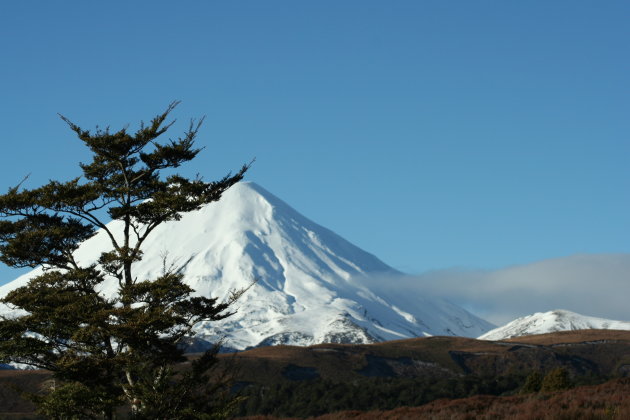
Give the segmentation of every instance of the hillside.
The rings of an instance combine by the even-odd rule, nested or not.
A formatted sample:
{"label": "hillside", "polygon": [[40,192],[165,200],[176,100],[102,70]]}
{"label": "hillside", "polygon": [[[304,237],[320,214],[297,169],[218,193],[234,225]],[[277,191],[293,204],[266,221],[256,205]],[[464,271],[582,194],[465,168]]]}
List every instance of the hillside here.
{"label": "hillside", "polygon": [[[558,368],[566,369],[573,385],[599,384],[611,379],[630,376],[630,331],[596,330],[582,330],[523,337],[497,342],[457,337],[427,337],[372,344],[323,344],[306,347],[280,345],[257,348],[233,354],[220,355],[221,366],[229,371],[234,378],[236,391],[248,398],[240,408],[239,415],[310,416],[345,410],[388,410],[404,406],[419,406],[444,398],[466,398],[478,395],[516,395],[530,374],[537,372],[544,374]],[[27,404],[17,402],[17,395],[6,385],[17,381],[34,390],[46,377],[45,373],[34,371],[1,371],[0,388],[4,390],[0,402],[5,414],[25,409]]]}
{"label": "hillside", "polygon": [[291,367],[309,369],[311,376],[333,381],[346,381],[368,376],[385,377],[411,377],[430,374],[455,377],[465,374],[473,374],[481,376],[497,376],[515,371],[528,372],[535,369],[546,371],[562,365],[575,374],[590,372],[613,376],[624,373],[630,366],[630,331],[582,330],[523,337],[497,342],[457,337],[431,337],[392,341],[367,345],[322,344],[308,347],[285,346],[263,347],[223,357],[235,360],[243,369],[238,379],[258,383],[266,383],[292,379]]}
{"label": "hillside", "polygon": [[[626,379],[613,380],[600,385],[586,386],[549,394],[533,394],[513,396],[497,396],[481,395],[453,400],[443,399],[417,407],[401,407],[390,410],[356,411],[343,411],[315,417],[311,420],[415,420],[424,418],[434,420],[494,420],[499,419],[522,420],[555,420],[562,419],[581,420],[605,419],[612,420],[625,420],[630,418],[630,401],[627,397],[630,393],[630,380]],[[271,416],[250,416],[246,420],[270,420],[278,418]]]}
{"label": "hillside", "polygon": [[460,398],[478,395],[508,395],[518,393],[530,374],[537,372],[543,375],[557,368],[566,369],[573,385],[601,383],[610,378],[623,377],[630,374],[630,332],[620,331],[586,330],[525,337],[504,342],[496,342],[455,337],[435,337],[404,340],[368,345],[341,345],[327,344],[303,348],[287,346],[260,348],[237,354],[231,359],[239,369],[237,377],[241,392],[249,398],[240,411],[240,415],[269,414],[280,416],[309,416],[350,409],[367,410],[387,410],[403,406],[418,406],[443,398]]}

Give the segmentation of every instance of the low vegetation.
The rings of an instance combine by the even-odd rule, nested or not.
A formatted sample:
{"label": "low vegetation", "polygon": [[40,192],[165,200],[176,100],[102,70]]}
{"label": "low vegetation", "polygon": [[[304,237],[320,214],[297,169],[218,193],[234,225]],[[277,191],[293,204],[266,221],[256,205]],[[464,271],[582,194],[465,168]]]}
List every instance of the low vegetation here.
{"label": "low vegetation", "polygon": [[417,407],[436,401],[466,399],[475,396],[506,396],[529,395],[516,400],[520,402],[532,401],[539,402],[546,400],[554,392],[573,388],[578,384],[606,382],[606,377],[590,375],[570,379],[567,369],[556,368],[544,375],[536,371],[526,377],[522,374],[513,374],[482,377],[474,375],[466,375],[448,378],[426,377],[404,378],[368,378],[347,382],[337,382],[330,380],[312,380],[293,383],[279,383],[271,386],[255,385],[247,385],[239,392],[245,399],[238,412],[239,416],[268,415],[281,418],[290,417],[311,417],[344,410],[371,411],[394,410],[400,407]]}
{"label": "low vegetation", "polygon": [[[630,393],[630,378],[613,380],[597,386],[585,386],[558,392],[499,397],[482,395],[461,399],[441,399],[419,407],[399,407],[393,410],[349,411],[336,412],[316,417],[312,420],[340,420],[344,419],[365,420],[396,420],[425,418],[435,420],[488,420],[492,419],[531,420],[622,420],[630,419],[630,401],[627,397]],[[270,420],[273,416],[250,416],[247,420]]]}
{"label": "low vegetation", "polygon": [[[311,347],[282,346],[261,348],[219,357],[219,366],[230,370],[234,374],[233,395],[243,399],[234,414],[243,417],[258,418],[305,418],[319,416],[323,419],[360,418],[398,419],[411,418],[458,419],[495,418],[548,419],[555,418],[622,419],[629,412],[624,398],[630,390],[630,379],[624,378],[628,372],[630,348],[630,332],[608,331],[583,331],[521,338],[520,341],[492,342],[455,337],[438,337],[406,340],[368,345],[325,344]],[[28,418],[28,407],[14,403],[5,386],[11,380],[33,390],[47,379],[42,372],[0,371],[0,389],[6,390],[1,395],[0,407],[11,407],[2,418]]]}

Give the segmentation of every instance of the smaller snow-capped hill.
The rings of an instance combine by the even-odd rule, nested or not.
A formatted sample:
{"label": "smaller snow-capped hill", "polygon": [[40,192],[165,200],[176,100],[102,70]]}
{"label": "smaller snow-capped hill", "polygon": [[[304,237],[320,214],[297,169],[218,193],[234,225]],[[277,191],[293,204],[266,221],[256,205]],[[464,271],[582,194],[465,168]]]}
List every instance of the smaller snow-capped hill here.
{"label": "smaller snow-capped hill", "polygon": [[478,337],[478,339],[496,341],[522,336],[574,330],[593,329],[630,330],[630,322],[609,320],[600,318],[585,316],[566,310],[555,310],[544,313],[539,313],[519,318],[503,326],[490,331]]}
{"label": "smaller snow-capped hill", "polygon": [[[186,282],[201,296],[225,298],[232,289],[249,288],[235,307],[237,314],[219,322],[200,323],[196,328],[197,338],[212,342],[222,337],[226,338],[226,346],[236,349],[276,344],[309,345],[326,342],[349,343],[366,343],[431,335],[452,335],[475,337],[495,327],[459,307],[440,299],[408,292],[400,281],[401,273],[327,229],[309,220],[278,198],[254,183],[241,182],[229,189],[218,202],[207,205],[197,211],[183,214],[181,220],[162,224],[149,237],[143,247],[143,259],[134,266],[134,275],[140,280],[157,278],[161,273],[164,259],[182,270]],[[84,266],[96,262],[101,253],[112,248],[107,235],[101,231],[81,245],[74,255]],[[25,285],[30,278],[41,273],[39,268],[0,288],[0,297],[17,287]],[[112,296],[118,288],[113,278],[102,286],[101,293]],[[116,235],[122,231],[121,222],[113,221],[107,226]],[[381,277],[377,290],[367,285],[370,276]],[[0,305],[0,314],[11,310]]]}

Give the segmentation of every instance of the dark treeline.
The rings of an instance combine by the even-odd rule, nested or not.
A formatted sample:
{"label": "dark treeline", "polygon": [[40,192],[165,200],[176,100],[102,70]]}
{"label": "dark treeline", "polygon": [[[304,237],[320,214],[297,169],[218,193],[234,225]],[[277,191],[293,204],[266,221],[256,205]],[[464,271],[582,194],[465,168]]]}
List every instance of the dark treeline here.
{"label": "dark treeline", "polygon": [[[337,382],[325,379],[298,381],[290,381],[268,385],[248,384],[240,384],[238,393],[246,398],[239,408],[236,414],[240,416],[261,415],[271,415],[281,417],[306,417],[346,410],[388,410],[405,406],[418,406],[443,398],[462,398],[478,395],[512,395],[524,392],[537,392],[538,389],[524,389],[530,376],[538,376],[538,371],[528,375],[520,374],[512,374],[494,377],[482,377],[471,375],[454,378],[417,377],[413,378],[368,378],[347,382]],[[564,388],[582,385],[603,383],[608,378],[590,375],[573,378],[570,383],[563,383],[557,386]]]}

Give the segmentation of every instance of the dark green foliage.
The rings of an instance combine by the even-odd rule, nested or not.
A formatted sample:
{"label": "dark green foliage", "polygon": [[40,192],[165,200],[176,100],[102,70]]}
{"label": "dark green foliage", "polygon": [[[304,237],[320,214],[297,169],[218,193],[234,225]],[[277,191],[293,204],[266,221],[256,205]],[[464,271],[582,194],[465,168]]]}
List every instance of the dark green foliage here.
{"label": "dark green foliage", "polygon": [[38,412],[49,418],[62,420],[69,419],[80,419],[93,418],[93,414],[102,412],[108,409],[109,406],[119,404],[119,401],[110,401],[111,396],[101,392],[97,392],[85,385],[77,382],[66,382],[57,387],[51,387],[46,395],[42,396],[37,395],[33,395],[29,398],[39,406]]}
{"label": "dark green foliage", "polygon": [[160,371],[158,375],[152,374],[153,368],[144,364],[139,364],[134,371],[136,377],[140,379],[136,388],[136,396],[142,401],[144,408],[133,417],[148,420],[161,418],[168,419],[219,419],[228,417],[240,402],[241,398],[232,396],[228,386],[229,378],[225,377],[218,377],[210,378],[208,372],[217,362],[216,355],[219,345],[212,350],[207,352],[200,358],[191,362],[191,369],[175,371],[170,367]]}
{"label": "dark green foliage", "polygon": [[[286,380],[274,383],[245,383],[239,388],[239,393],[246,398],[241,404],[237,413],[242,416],[249,415],[271,415],[279,417],[307,417],[347,410],[369,411],[374,410],[389,410],[401,407],[417,407],[441,399],[465,398],[477,395],[508,396],[524,393],[524,389],[530,388],[537,393],[543,382],[543,376],[537,371],[527,376],[521,373],[508,373],[495,376],[488,375],[466,374],[460,376],[444,377],[432,375],[425,375],[414,377],[370,377],[343,381],[323,379],[296,381]],[[560,368],[550,371],[548,375],[549,386],[559,378],[565,378],[566,369]],[[610,378],[604,376],[588,375],[583,378],[591,384],[601,384]],[[549,395],[541,395],[534,398],[549,398]],[[530,398],[525,395],[518,398]]]}
{"label": "dark green foliage", "polygon": [[570,388],[572,384],[571,383],[568,372],[565,368],[556,368],[547,374],[542,381],[540,388],[541,392],[549,392],[558,391]]}
{"label": "dark green foliage", "polygon": [[[235,291],[223,301],[191,295],[193,290],[184,283],[182,274],[165,262],[161,276],[151,279],[137,279],[133,272],[134,264],[142,259],[142,245],[155,228],[165,222],[180,219],[182,213],[193,211],[208,203],[219,200],[223,192],[242,178],[248,166],[215,182],[205,182],[200,178],[190,179],[174,174],[164,177],[160,172],[174,169],[194,158],[200,152],[193,144],[201,122],[193,122],[182,137],[161,144],[157,139],[172,125],[164,122],[177,103],[172,103],[164,112],[132,134],[123,129],[113,133],[106,129],[90,133],[62,117],[92,153],[92,162],[80,164],[84,175],[66,182],[52,181],[41,187],[31,190],[14,187],[0,198],[0,261],[14,267],[44,267],[43,273],[7,295],[1,302],[24,311],[20,316],[0,319],[0,363],[17,362],[52,371],[57,385],[44,395],[33,396],[43,414],[56,418],[112,417],[118,406],[127,405],[138,418],[175,418],[174,413],[186,413],[185,418],[210,418],[208,413],[220,413],[231,402],[221,397],[222,385],[210,384],[206,371],[214,365],[215,351],[210,351],[184,372],[174,367],[184,360],[181,342],[192,333],[192,327],[200,321],[219,320],[231,315],[229,308],[243,291]],[[92,236],[97,229],[103,230],[111,242],[111,248],[100,256],[99,265],[81,266],[72,255],[81,243]],[[101,216],[106,213],[112,219],[122,221],[122,231],[112,232]],[[117,294],[106,297],[97,292],[105,282],[117,285]]]}
{"label": "dark green foliage", "polygon": [[[571,388],[574,385],[570,379],[567,369],[562,367],[558,367],[550,371],[544,376],[539,372],[533,372],[527,377],[525,382],[520,391],[521,394],[535,393],[540,392],[551,392],[563,390]],[[602,379],[592,374],[590,375],[582,375],[579,379],[580,384],[592,384],[601,382]]]}
{"label": "dark green foliage", "polygon": [[537,370],[528,375],[523,386],[520,391],[521,394],[534,393],[539,392],[542,385],[543,377]]}
{"label": "dark green foliage", "polygon": [[513,393],[522,385],[524,378],[519,375],[509,375],[497,377],[479,377],[471,375],[455,378],[419,377],[411,378],[368,378],[346,382],[339,382],[323,379],[307,381],[286,382],[269,385],[250,384],[239,392],[246,398],[239,408],[238,415],[272,415],[282,417],[305,417],[345,410],[387,410],[403,406],[418,406],[442,398],[461,398],[479,394],[498,395]]}

